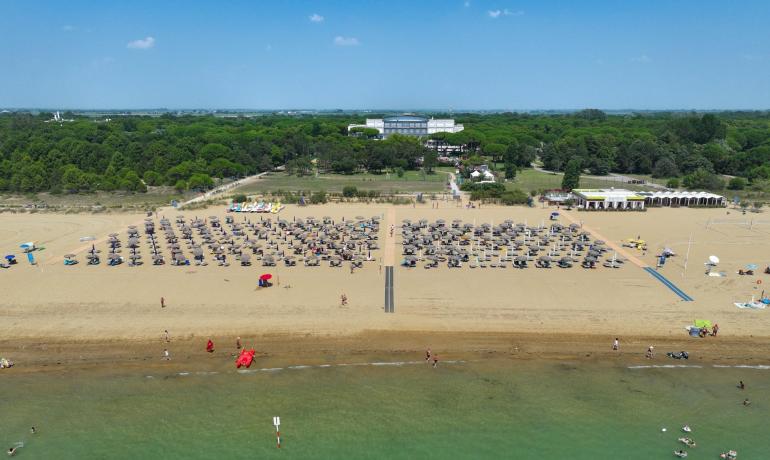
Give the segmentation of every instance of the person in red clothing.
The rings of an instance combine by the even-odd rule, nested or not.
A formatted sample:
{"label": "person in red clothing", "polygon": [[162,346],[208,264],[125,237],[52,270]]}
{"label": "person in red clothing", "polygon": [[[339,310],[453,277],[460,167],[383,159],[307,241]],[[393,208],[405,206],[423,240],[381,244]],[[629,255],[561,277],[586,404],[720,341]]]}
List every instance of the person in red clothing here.
{"label": "person in red clothing", "polygon": [[212,340],[210,339],[209,338],[206,347],[206,351],[210,353],[212,353],[214,350],[214,344]]}

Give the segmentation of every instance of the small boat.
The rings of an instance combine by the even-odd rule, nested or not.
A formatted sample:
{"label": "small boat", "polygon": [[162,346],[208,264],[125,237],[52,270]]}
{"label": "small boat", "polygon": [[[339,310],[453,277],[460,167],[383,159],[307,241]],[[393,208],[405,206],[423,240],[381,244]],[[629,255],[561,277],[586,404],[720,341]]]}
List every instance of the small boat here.
{"label": "small boat", "polygon": [[720,458],[725,459],[733,460],[737,458],[737,451],[733,450],[729,450],[731,451],[725,452],[720,454]]}
{"label": "small boat", "polygon": [[285,206],[282,205],[280,201],[277,201],[277,202],[273,204],[271,211],[272,213],[276,214],[280,212]]}
{"label": "small boat", "polygon": [[686,458],[688,455],[689,454],[685,451],[679,450],[681,451],[674,451],[674,455],[680,458]]}
{"label": "small boat", "polygon": [[240,369],[243,365],[248,368],[252,363],[254,358],[255,352],[253,349],[249,350],[243,349],[240,354],[236,361],[236,367]]}
{"label": "small boat", "polygon": [[687,433],[691,433],[692,431],[691,427],[689,425],[685,425],[682,427],[682,431]]}

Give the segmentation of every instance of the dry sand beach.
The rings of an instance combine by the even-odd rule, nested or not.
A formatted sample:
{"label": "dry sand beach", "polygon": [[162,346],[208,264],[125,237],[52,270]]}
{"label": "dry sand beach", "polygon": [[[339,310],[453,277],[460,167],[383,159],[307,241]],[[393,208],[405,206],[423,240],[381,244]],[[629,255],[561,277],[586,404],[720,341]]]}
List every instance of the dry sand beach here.
{"label": "dry sand beach", "polygon": [[[508,219],[533,225],[547,224],[551,208],[494,207],[468,209],[442,202],[437,210],[427,205],[417,207],[340,204],[301,208],[289,206],[280,213],[283,219],[327,215],[337,220],[358,215],[383,217],[380,232],[381,249],[372,252],[373,261],[351,274],[346,267],[294,267],[228,266],[127,266],[85,265],[84,254],[91,243],[78,240],[84,236],[95,236],[97,247],[103,248],[106,235],[115,231],[125,239],[126,225],[142,223],[144,215],[104,215],[0,214],[0,249],[18,254],[19,243],[33,241],[46,249],[36,252],[37,266],[30,266],[26,260],[0,274],[5,289],[0,304],[0,334],[5,352],[19,358],[20,344],[125,342],[154,343],[166,329],[177,339],[253,337],[259,349],[260,337],[285,337],[288,342],[304,337],[346,338],[339,352],[374,348],[366,345],[369,336],[386,330],[389,340],[373,341],[385,350],[420,349],[424,344],[407,341],[399,347],[398,333],[424,334],[482,334],[487,337],[526,334],[526,342],[553,341],[560,336],[570,336],[599,350],[615,336],[639,339],[640,353],[648,337],[660,340],[688,340],[684,327],[698,317],[719,323],[723,340],[763,340],[770,335],[768,312],[740,310],[732,304],[761,294],[762,282],[770,277],[761,273],[767,262],[764,250],[770,242],[770,225],[762,224],[764,214],[745,215],[724,209],[653,209],[643,213],[608,213],[562,212],[561,223],[579,222],[612,245],[640,235],[650,245],[646,254],[634,249],[624,250],[639,263],[655,266],[655,255],[668,246],[678,253],[660,272],[696,300],[687,303],[630,260],[621,268],[522,269],[447,268],[445,263],[434,269],[401,267],[400,223],[404,219],[460,219],[468,223],[498,223]],[[395,261],[395,314],[384,314],[384,272],[379,265]],[[224,208],[181,212],[169,209],[159,212],[170,218],[218,215],[224,221]],[[705,277],[703,264],[712,253],[722,260],[716,270],[726,272],[726,278]],[[265,272],[274,274],[274,287],[256,290],[256,277]],[[756,276],[738,276],[735,271],[751,263],[759,265]],[[70,252],[77,254],[80,264],[64,267],[62,256]],[[237,221],[261,219],[259,214],[232,214]],[[338,299],[344,291],[350,302],[342,307]],[[491,348],[505,350],[510,341],[504,340]],[[686,272],[684,264],[690,238],[692,242]],[[389,225],[397,226],[393,239],[389,235]],[[160,297],[166,298],[167,308],[160,308]]]}

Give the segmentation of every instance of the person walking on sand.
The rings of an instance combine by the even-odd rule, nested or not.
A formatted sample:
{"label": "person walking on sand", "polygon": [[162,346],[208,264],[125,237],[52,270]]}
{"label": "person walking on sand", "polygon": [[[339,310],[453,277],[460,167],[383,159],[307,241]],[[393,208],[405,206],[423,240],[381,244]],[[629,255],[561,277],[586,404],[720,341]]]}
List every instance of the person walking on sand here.
{"label": "person walking on sand", "polygon": [[168,330],[164,330],[164,341],[167,343],[171,342],[170,341],[170,336]]}
{"label": "person walking on sand", "polygon": [[165,308],[165,300],[163,296],[162,298],[161,296],[160,301],[161,308]]}
{"label": "person walking on sand", "polygon": [[241,349],[242,348],[241,339],[242,338],[238,337],[236,339],[236,347],[237,349]]}
{"label": "person walking on sand", "polygon": [[615,338],[612,345],[612,350],[617,351],[619,350],[619,339],[617,338]]}
{"label": "person walking on sand", "polygon": [[206,345],[206,351],[209,353],[213,353],[214,351],[214,345],[213,341],[209,338]]}
{"label": "person walking on sand", "polygon": [[426,359],[425,357],[426,362],[430,362],[431,356],[431,349],[429,348],[427,348],[426,353]]}
{"label": "person walking on sand", "polygon": [[168,350],[169,349],[164,349],[163,354],[162,360],[168,360],[166,361],[170,360],[170,354]]}

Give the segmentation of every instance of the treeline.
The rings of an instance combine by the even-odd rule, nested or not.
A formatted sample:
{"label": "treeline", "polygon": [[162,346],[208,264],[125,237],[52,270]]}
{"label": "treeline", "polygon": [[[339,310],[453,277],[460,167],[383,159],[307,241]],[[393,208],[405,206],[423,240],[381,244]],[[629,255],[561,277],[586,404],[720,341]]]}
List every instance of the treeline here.
{"label": "treeline", "polygon": [[[296,116],[266,116],[251,118],[230,118],[166,115],[159,117],[121,116],[108,121],[75,116],[72,122],[48,122],[52,114],[0,114],[0,191],[28,193],[42,191],[69,193],[103,190],[145,191],[148,186],[167,185],[181,190],[211,188],[217,179],[241,177],[284,165],[289,173],[303,175],[318,170],[347,174],[363,171],[374,173],[422,168],[430,172],[437,162],[436,153],[426,149],[418,139],[396,136],[384,141],[371,139],[373,133],[363,130],[354,137],[347,134],[348,123],[363,123],[363,117],[348,115]],[[463,145],[471,161],[503,163],[508,177],[540,158],[545,168],[562,172],[570,161],[596,176],[612,172],[650,175],[667,178],[683,178],[683,184],[695,188],[718,188],[724,184],[717,174],[740,176],[746,180],[734,182],[737,188],[749,182],[770,179],[770,116],[766,113],[683,114],[679,113],[608,115],[595,109],[572,114],[544,115],[510,113],[489,115],[461,114],[454,116],[467,130],[452,134],[441,133],[431,136],[452,145]]]}

